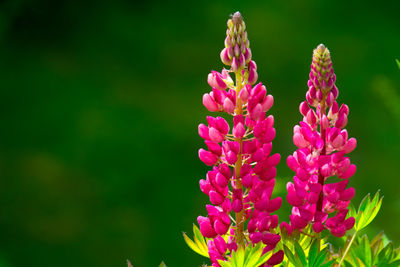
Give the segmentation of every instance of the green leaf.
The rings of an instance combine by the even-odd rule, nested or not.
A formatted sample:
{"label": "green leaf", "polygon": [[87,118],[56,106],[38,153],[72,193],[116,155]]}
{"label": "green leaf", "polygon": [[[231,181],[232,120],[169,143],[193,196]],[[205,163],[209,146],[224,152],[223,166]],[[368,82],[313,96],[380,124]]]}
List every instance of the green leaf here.
{"label": "green leaf", "polygon": [[261,265],[266,262],[268,258],[272,255],[273,251],[270,251],[262,255],[263,247],[262,243],[259,243],[254,246],[250,245],[248,246],[244,249],[239,249],[236,251],[232,252],[231,257],[229,261],[232,267],[257,267]]}
{"label": "green leaf", "polygon": [[359,206],[358,213],[365,211],[365,210],[367,206],[370,201],[370,194],[367,194],[362,200]]}
{"label": "green leaf", "polygon": [[249,246],[246,249],[244,266],[249,267],[257,266],[257,263],[262,253],[262,248],[261,243],[259,243],[254,246],[255,247]]}
{"label": "green leaf", "polygon": [[369,215],[364,226],[362,227],[364,228],[375,218],[381,207],[383,198],[379,198],[379,191],[378,191],[375,196],[371,204],[370,205]]}
{"label": "green leaf", "polygon": [[263,264],[269,259],[273,252],[272,250],[270,251],[269,251],[260,257],[258,261],[257,260],[257,264],[253,266],[248,266],[251,267],[257,267]]}
{"label": "green leaf", "polygon": [[393,260],[400,260],[400,247],[395,249],[394,248],[393,255]]}
{"label": "green leaf", "polygon": [[400,266],[400,260],[396,260],[396,261],[391,262],[386,266],[389,267],[396,267]]}
{"label": "green leaf", "polygon": [[244,262],[243,266],[247,266],[247,265],[249,261],[252,256],[253,252],[253,247],[250,245],[248,245],[245,250],[244,261]]}
{"label": "green leaf", "polygon": [[243,267],[244,262],[244,258],[245,250],[242,248],[238,248],[237,251],[233,251],[231,255],[231,260],[230,260],[232,267]]}
{"label": "green leaf", "polygon": [[316,260],[313,266],[316,267],[321,267],[325,260],[327,255],[327,251],[325,250],[323,251],[321,251],[318,255]]}
{"label": "green leaf", "polygon": [[378,255],[377,261],[376,265],[378,266],[382,266],[389,263],[392,257],[393,249],[393,244],[390,242],[388,243]]}
{"label": "green leaf", "polygon": [[203,256],[208,258],[209,257],[208,252],[208,250],[203,250],[205,249],[201,246],[200,248],[198,244],[193,241],[184,233],[183,232],[183,236],[186,243],[193,251]]}
{"label": "green leaf", "polygon": [[[342,266],[348,267],[346,266],[351,267],[354,265],[349,262],[350,261],[344,260],[342,264]],[[343,264],[344,263],[346,264]]]}
{"label": "green leaf", "polygon": [[314,239],[311,245],[309,250],[308,257],[309,266],[313,266],[316,260],[318,251],[318,240],[316,239]]}
{"label": "green leaf", "polygon": [[295,257],[288,247],[285,245],[283,245],[283,247],[285,255],[292,264],[297,267],[302,267],[303,265],[301,261],[300,262],[299,258]]}
{"label": "green leaf", "polygon": [[368,267],[370,266],[365,266],[365,264],[359,259],[361,258],[356,258],[357,266],[360,267]]}
{"label": "green leaf", "polygon": [[364,259],[363,261],[366,266],[370,266],[372,265],[372,261],[371,252],[370,243],[367,236],[365,235],[364,235],[360,244],[360,246],[362,249],[363,259]]}
{"label": "green leaf", "polygon": [[374,218],[375,218],[381,207],[382,203],[383,197],[380,198],[379,194],[379,190],[375,195],[371,201],[371,199],[369,194],[365,197],[364,198],[360,204],[357,215],[355,216],[356,220],[355,231],[359,231],[364,228],[369,224],[371,223]]}
{"label": "green leaf", "polygon": [[378,246],[381,241],[382,243],[382,238],[384,234],[383,230],[382,232],[379,233],[371,240],[370,245],[371,243],[371,248],[374,247]]}
{"label": "green leaf", "polygon": [[350,217],[355,217],[357,216],[357,212],[353,204],[351,202],[349,206],[349,211],[347,217],[347,218]]}
{"label": "green leaf", "polygon": [[223,260],[218,260],[218,264],[219,263],[221,267],[233,267],[230,262],[227,262]]}
{"label": "green leaf", "polygon": [[400,62],[397,58],[396,61],[397,64],[399,69],[400,69]]}
{"label": "green leaf", "polygon": [[302,266],[307,266],[307,261],[306,256],[301,246],[296,242],[295,245],[295,250],[296,254],[299,258],[300,259],[302,264],[304,265]]}
{"label": "green leaf", "polygon": [[204,251],[208,251],[208,250],[205,238],[204,238],[199,229],[195,224],[193,224],[193,228],[194,238],[195,243],[200,247],[202,247]]}
{"label": "green leaf", "polygon": [[320,267],[328,267],[332,266],[335,261],[336,260],[331,260],[327,262]]}
{"label": "green leaf", "polygon": [[159,266],[160,267],[167,267],[166,264],[162,261]]}
{"label": "green leaf", "polygon": [[370,243],[373,259],[372,261],[375,262],[378,254],[382,249],[383,247],[383,238],[384,232],[382,231],[373,238]]}

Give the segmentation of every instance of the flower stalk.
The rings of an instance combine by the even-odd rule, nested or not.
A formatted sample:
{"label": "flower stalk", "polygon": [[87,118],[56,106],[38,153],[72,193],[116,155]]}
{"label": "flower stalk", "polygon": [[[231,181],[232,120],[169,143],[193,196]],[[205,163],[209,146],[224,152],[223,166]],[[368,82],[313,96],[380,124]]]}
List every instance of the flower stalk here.
{"label": "flower stalk", "polygon": [[[221,61],[229,67],[220,72],[212,71],[208,76],[207,80],[213,91],[203,95],[203,105],[211,112],[225,112],[233,117],[233,127],[222,117],[207,117],[208,125],[199,124],[199,135],[204,139],[208,150],[199,149],[199,157],[206,165],[213,166],[213,170],[208,172],[206,179],[200,180],[200,189],[208,195],[212,205],[206,205],[208,217],[199,216],[198,221],[202,235],[210,239],[207,245],[211,261],[215,266],[219,266],[218,261],[225,260],[228,255],[239,248],[245,248],[259,243],[263,244],[262,254],[273,252],[267,261],[268,266],[280,263],[283,259],[283,250],[275,250],[280,239],[280,235],[276,233],[275,229],[278,225],[278,216],[272,213],[280,208],[283,200],[279,197],[271,199],[272,192],[275,184],[276,166],[280,160],[280,154],[271,155],[272,141],[275,136],[274,119],[271,115],[267,117],[266,112],[273,106],[273,97],[267,94],[266,87],[260,83],[254,85],[258,79],[257,66],[253,60],[247,36],[246,26],[240,13],[236,12],[228,22],[225,43],[225,47],[221,52]],[[235,75],[233,80],[231,74]]]}
{"label": "flower stalk", "polygon": [[[338,96],[338,90],[335,84],[336,78],[333,69],[329,50],[322,43],[314,50],[308,84],[309,88],[306,97],[306,101],[301,103],[299,109],[304,118],[299,126],[294,127],[293,143],[298,147],[296,152],[287,159],[288,166],[296,173],[292,181],[287,184],[288,195],[287,200],[293,207],[290,217],[290,225],[284,222],[280,225],[290,234],[295,230],[301,231],[310,223],[314,232],[318,234],[327,229],[335,236],[340,237],[345,235],[346,231],[352,229],[356,220],[352,217],[347,218],[348,206],[355,193],[354,188],[346,188],[349,179],[355,172],[356,168],[345,155],[354,150],[356,146],[356,138],[348,138],[348,134],[345,128],[350,108],[343,104],[340,109],[336,100]],[[332,176],[338,176],[342,181],[336,183],[326,184],[327,179]]]}

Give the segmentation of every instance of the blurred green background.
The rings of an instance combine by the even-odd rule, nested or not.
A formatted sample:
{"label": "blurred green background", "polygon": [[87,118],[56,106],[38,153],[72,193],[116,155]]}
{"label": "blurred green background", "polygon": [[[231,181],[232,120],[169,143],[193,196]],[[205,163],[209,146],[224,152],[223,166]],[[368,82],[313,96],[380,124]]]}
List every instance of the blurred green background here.
{"label": "blurred green background", "polygon": [[[340,93],[339,102],[350,106],[348,132],[358,139],[358,147],[350,156],[359,169],[349,183],[357,189],[356,206],[366,193],[381,189],[385,197],[383,207],[370,231],[375,233],[383,229],[399,246],[400,200],[400,72],[395,63],[395,57],[400,58],[400,5],[398,0],[390,1],[259,1],[138,2],[127,1],[5,0],[0,2],[0,99],[1,103],[0,170],[0,260],[8,267],[31,266],[85,267],[124,266],[127,258],[131,259],[135,267],[157,265],[164,259],[169,266],[199,266],[205,259],[191,252],[182,239],[182,231],[190,232],[198,214],[204,214],[207,197],[199,191],[198,182],[208,170],[198,159],[197,150],[203,145],[196,128],[210,113],[201,105],[202,95],[210,90],[205,78],[211,69],[219,70],[223,67],[218,57],[223,45],[228,15],[240,9],[246,22],[254,59],[258,65],[260,79],[274,96],[275,104],[271,112],[276,118],[277,137],[274,143],[274,151],[280,153],[284,159],[293,152],[292,128],[301,118],[297,108],[305,95],[312,49],[322,42],[331,50]],[[279,182],[275,194],[284,195],[284,186],[292,174],[283,159],[278,168]],[[281,211],[281,219],[287,220],[289,207],[285,205]]]}

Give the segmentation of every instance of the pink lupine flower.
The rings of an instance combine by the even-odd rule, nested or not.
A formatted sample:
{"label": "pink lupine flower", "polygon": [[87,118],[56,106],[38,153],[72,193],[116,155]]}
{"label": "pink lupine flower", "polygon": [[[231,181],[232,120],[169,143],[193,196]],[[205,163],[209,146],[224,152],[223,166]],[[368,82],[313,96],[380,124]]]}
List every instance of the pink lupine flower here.
{"label": "pink lupine flower", "polygon": [[218,71],[213,71],[208,75],[208,79],[207,80],[209,84],[212,88],[215,88],[221,90],[225,90],[228,86],[232,86],[233,82],[227,70],[223,68],[222,73],[216,72]]}
{"label": "pink lupine flower", "polygon": [[[228,248],[228,246],[225,241],[221,236],[217,236],[215,239],[211,240],[208,241],[207,245],[211,261],[213,262],[213,264],[213,266],[220,266],[218,265],[217,260],[223,260],[225,259],[223,255],[224,255]],[[215,264],[214,263],[217,263],[217,264]]]}
{"label": "pink lupine flower", "polygon": [[[336,77],[333,71],[329,50],[323,45],[319,45],[314,51],[308,83],[309,88],[306,94],[306,101],[301,103],[299,108],[304,120],[294,127],[293,143],[299,148],[293,154],[287,158],[287,164],[295,173],[293,181],[287,184],[287,202],[293,206],[289,224],[283,222],[280,227],[290,234],[295,230],[303,230],[309,223],[317,234],[327,228],[333,236],[341,237],[354,226],[354,218],[346,218],[348,204],[355,194],[354,188],[346,188],[348,180],[355,172],[356,168],[345,155],[354,150],[356,146],[356,138],[348,138],[348,132],[344,129],[348,120],[349,109],[347,105],[339,106],[336,100],[338,96],[338,90],[335,84]],[[327,179],[333,175],[346,180],[328,184]]]}
{"label": "pink lupine flower", "polygon": [[[267,88],[260,83],[256,84],[258,76],[256,63],[252,59],[252,55],[247,37],[246,26],[238,11],[227,23],[228,27],[225,42],[225,47],[221,53],[221,61],[230,68],[223,69],[221,73],[213,71],[209,74],[207,80],[212,89],[210,93],[203,94],[203,105],[211,112],[225,112],[232,115],[232,129],[223,117],[207,117],[207,124],[200,124],[198,130],[200,136],[204,139],[207,149],[201,148],[199,152],[199,157],[206,165],[213,166],[204,179],[200,180],[200,190],[207,195],[212,205],[207,205],[207,217],[199,216],[198,221],[202,235],[210,239],[208,243],[208,250],[213,266],[219,266],[218,260],[226,260],[225,256],[241,247],[261,242],[265,245],[264,253],[273,250],[273,254],[266,264],[270,266],[278,264],[283,261],[283,251],[275,251],[277,244],[281,239],[280,235],[276,233],[275,229],[278,225],[278,215],[271,214],[280,208],[283,200],[279,197],[275,198],[271,197],[275,183],[276,167],[280,160],[280,154],[271,154],[272,148],[272,141],[275,137],[274,120],[273,116],[266,114],[273,104],[273,97],[267,94]],[[231,74],[235,74],[235,82],[231,79]],[[247,221],[247,230],[245,226]]]}

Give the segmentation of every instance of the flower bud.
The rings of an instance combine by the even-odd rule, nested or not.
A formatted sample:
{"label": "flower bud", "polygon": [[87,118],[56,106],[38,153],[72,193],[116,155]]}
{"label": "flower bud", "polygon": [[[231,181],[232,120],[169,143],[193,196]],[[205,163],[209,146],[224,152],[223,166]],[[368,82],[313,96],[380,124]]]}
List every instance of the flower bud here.
{"label": "flower bud", "polygon": [[211,225],[209,218],[204,217],[200,216],[199,215],[198,220],[197,218],[200,227],[200,231],[203,236],[207,238],[212,238],[216,236],[217,234]]}
{"label": "flower bud", "polygon": [[218,161],[218,157],[214,154],[210,152],[203,149],[200,149],[198,154],[201,161],[203,161],[206,165],[211,166],[217,163]]}
{"label": "flower bud", "polygon": [[206,93],[206,94],[203,95],[203,105],[211,112],[216,112],[220,111],[220,109],[218,105],[215,100],[211,97],[211,95]]}

